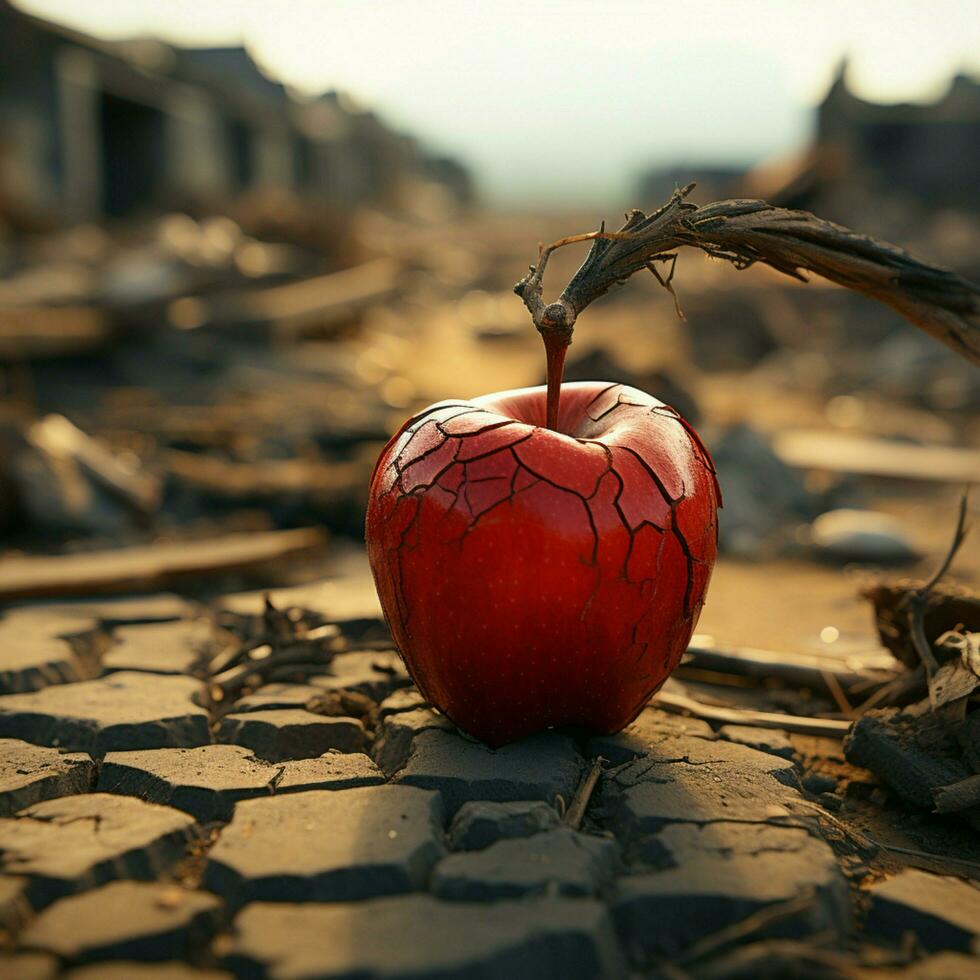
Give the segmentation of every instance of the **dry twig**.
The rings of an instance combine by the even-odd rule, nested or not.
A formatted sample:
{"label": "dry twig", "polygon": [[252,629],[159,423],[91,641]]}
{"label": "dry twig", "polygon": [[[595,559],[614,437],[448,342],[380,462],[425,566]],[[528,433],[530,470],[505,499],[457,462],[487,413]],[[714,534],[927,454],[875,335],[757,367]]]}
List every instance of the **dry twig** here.
{"label": "dry twig", "polygon": [[952,813],[975,807],[980,807],[980,774],[975,774],[955,783],[935,788],[933,792],[936,804],[936,813]]}
{"label": "dry twig", "polygon": [[676,713],[691,715],[709,721],[786,731],[798,734],[843,738],[850,727],[850,722],[845,720],[802,717],[792,715],[707,704],[686,696],[669,691],[661,690],[652,703],[655,707]]}
{"label": "dry twig", "polygon": [[947,865],[949,873],[960,876],[980,880],[980,862],[954,857],[905,848],[871,840],[872,845],[887,852],[901,855],[922,862],[929,862],[940,865]]}
{"label": "dry twig", "polygon": [[574,829],[578,829],[584,817],[593,793],[601,775],[603,758],[599,756],[593,762],[591,767],[577,788],[569,806],[563,817],[565,823]]}
{"label": "dry twig", "polygon": [[694,964],[738,943],[765,932],[777,924],[792,920],[815,905],[815,890],[810,886],[785,901],[762,907],[744,918],[702,938],[689,946],[676,959],[682,965]]}
{"label": "dry twig", "polygon": [[265,598],[260,630],[257,636],[228,651],[212,663],[209,689],[212,701],[219,702],[236,698],[245,688],[268,682],[283,666],[304,673],[324,671],[337,652],[346,647],[338,626],[326,623],[313,627],[293,616],[296,610],[278,609],[267,594]]}
{"label": "dry twig", "polygon": [[825,683],[840,711],[847,718],[854,718],[854,709],[847,698],[845,693],[833,673],[825,670],[823,673]]}
{"label": "dry twig", "polygon": [[925,692],[926,684],[925,667],[921,664],[911,670],[907,670],[879,688],[865,701],[855,709],[855,714],[859,717],[874,708],[892,706],[902,701],[918,698],[919,694]]}
{"label": "dry twig", "polygon": [[[536,327],[543,335],[555,334],[570,338],[577,317],[588,304],[638,271],[653,268],[653,261],[669,261],[678,246],[692,246],[743,269],[760,262],[804,282],[804,269],[885,303],[974,364],[980,365],[980,288],[949,270],[921,262],[899,248],[859,234],[808,213],[779,208],[758,200],[727,200],[699,207],[685,200],[695,185],[690,183],[651,215],[633,209],[618,232],[606,232],[603,225],[598,232],[569,236],[540,249],[537,265],[514,288],[529,310]],[[557,248],[583,240],[593,242],[587,258],[556,301],[546,305],[542,298],[544,273],[550,256]],[[660,283],[672,293],[672,268],[666,279],[655,273]]]}
{"label": "dry twig", "polygon": [[719,647],[705,642],[692,642],[688,647],[676,676],[683,677],[686,670],[707,671],[748,678],[761,682],[775,679],[786,685],[816,689],[826,688],[831,695],[835,684],[844,694],[855,693],[885,683],[895,678],[891,655],[870,652],[844,661],[832,657],[781,650],[777,651],[740,647]]}
{"label": "dry twig", "polygon": [[929,598],[934,587],[939,583],[950,567],[956,555],[969,533],[966,523],[969,499],[969,487],[964,489],[961,499],[957,522],[949,549],[941,565],[925,585],[909,594],[906,601],[910,636],[912,643],[926,670],[930,703],[936,708],[936,694],[934,679],[939,669],[939,665],[929,639],[926,634],[924,618]]}

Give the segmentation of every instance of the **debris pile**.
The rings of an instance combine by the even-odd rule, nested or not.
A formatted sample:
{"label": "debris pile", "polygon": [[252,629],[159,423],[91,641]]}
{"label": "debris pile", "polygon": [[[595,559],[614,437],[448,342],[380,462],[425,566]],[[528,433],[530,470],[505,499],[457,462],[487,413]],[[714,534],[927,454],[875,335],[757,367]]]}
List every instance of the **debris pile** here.
{"label": "debris pile", "polygon": [[[82,229],[24,241],[6,255],[8,276],[0,285],[0,447],[0,495],[5,503],[2,521],[11,546],[30,549],[138,547],[161,538],[198,540],[244,530],[269,532],[318,525],[342,534],[360,534],[363,492],[377,448],[389,435],[391,406],[358,375],[354,358],[336,339],[354,335],[366,311],[392,301],[400,291],[401,265],[382,255],[330,270],[331,255],[305,246],[250,238],[232,219],[171,215],[124,234]],[[76,311],[100,327],[81,339]],[[337,229],[354,255],[350,229]],[[120,577],[128,565],[120,554]]]}
{"label": "debris pile", "polygon": [[893,683],[877,692],[873,708],[857,719],[844,744],[848,760],[871,770],[906,802],[938,814],[955,814],[980,831],[980,657],[980,597],[966,589],[942,586],[941,579],[966,537],[966,499],[965,495],[957,533],[944,566],[924,584],[904,582],[879,585],[870,591],[882,642],[907,668]]}

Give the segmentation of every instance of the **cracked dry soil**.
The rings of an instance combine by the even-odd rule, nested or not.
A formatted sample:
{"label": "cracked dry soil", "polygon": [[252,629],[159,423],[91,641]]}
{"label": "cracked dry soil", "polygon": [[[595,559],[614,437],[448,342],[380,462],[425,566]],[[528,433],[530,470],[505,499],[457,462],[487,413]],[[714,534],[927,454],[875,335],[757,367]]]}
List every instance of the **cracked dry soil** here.
{"label": "cracked dry soil", "polygon": [[[95,657],[84,675],[31,674],[30,692],[0,694],[0,975],[24,978],[429,977],[956,978],[978,976],[977,935],[980,932],[980,890],[963,871],[939,860],[929,869],[903,867],[893,856],[866,848],[868,837],[908,821],[908,814],[864,804],[881,789],[834,755],[840,747],[823,738],[769,738],[773,752],[742,744],[750,735],[647,708],[626,732],[616,736],[550,731],[494,751],[459,735],[449,721],[428,707],[384,648],[349,650],[311,675],[245,686],[227,703],[210,703],[207,682],[189,675],[159,702],[155,718],[149,693],[169,682],[160,664],[197,662],[181,654],[201,629],[188,629],[191,605],[173,606],[162,621],[146,623],[146,612],[161,605],[159,596],[131,606],[132,623],[100,617],[98,602],[89,605],[102,642],[93,646],[110,651],[115,631],[152,636],[146,671],[121,672]],[[278,745],[276,727],[342,720],[363,734],[356,748],[339,732],[337,745],[316,756],[268,760]],[[606,760],[579,827],[563,818],[596,757]],[[17,652],[19,670],[50,660],[52,642],[69,643],[43,634],[25,638]],[[222,726],[220,717],[267,717],[261,741],[236,745],[244,725]],[[228,597],[217,606],[247,608],[254,598]],[[8,691],[24,691],[26,675],[9,681]],[[84,684],[76,705],[65,694]],[[203,710],[211,724],[190,724]],[[119,748],[123,733],[137,747]],[[973,845],[955,841],[962,857]]]}

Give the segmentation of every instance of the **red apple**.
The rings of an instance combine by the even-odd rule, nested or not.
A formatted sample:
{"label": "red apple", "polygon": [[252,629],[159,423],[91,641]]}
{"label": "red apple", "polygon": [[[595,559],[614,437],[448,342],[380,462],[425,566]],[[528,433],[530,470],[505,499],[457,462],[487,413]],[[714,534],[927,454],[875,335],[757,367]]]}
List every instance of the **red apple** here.
{"label": "red apple", "polygon": [[711,459],[693,429],[671,408],[633,387],[590,382],[562,386],[557,431],[546,428],[546,387],[506,391],[468,401],[440,402],[407,421],[382,452],[372,477],[366,529],[369,558],[385,615],[408,669],[423,695],[465,732],[493,746],[554,726],[579,725],[601,732],[617,732],[637,715],[679,662],[698,620],[716,553],[718,488]]}

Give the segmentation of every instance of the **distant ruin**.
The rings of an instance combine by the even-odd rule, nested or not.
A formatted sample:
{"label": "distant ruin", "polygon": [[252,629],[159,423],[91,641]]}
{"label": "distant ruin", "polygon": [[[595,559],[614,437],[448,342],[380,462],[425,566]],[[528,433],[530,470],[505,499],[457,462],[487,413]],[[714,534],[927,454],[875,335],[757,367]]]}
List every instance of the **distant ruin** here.
{"label": "distant ruin", "polygon": [[911,204],[924,204],[933,209],[951,208],[980,215],[980,80],[961,74],[953,77],[945,94],[933,103],[882,104],[866,101],[853,93],[848,83],[848,62],[844,60],[816,113],[812,141],[799,153],[765,162],[747,172],[738,167],[688,165],[652,169],[641,176],[637,186],[638,198],[649,205],[662,199],[676,187],[696,179],[700,199],[743,196],[761,198],[785,207],[812,211],[841,222],[861,225],[880,232],[875,218],[882,219],[881,209],[894,201],[896,210],[903,211]]}
{"label": "distant ruin", "polygon": [[954,77],[943,97],[932,103],[877,104],[860,98],[849,89],[845,60],[816,114],[815,140],[783,187],[773,189],[773,202],[795,208],[820,209],[825,195],[844,179],[868,192],[888,196],[899,195],[929,203],[933,207],[961,208],[980,213],[980,81],[961,74]]}
{"label": "distant ruin", "polygon": [[468,173],[456,161],[426,156],[412,137],[392,130],[373,113],[356,107],[341,93],[304,101],[264,74],[244,48],[180,49],[151,38],[109,43],[26,14],[0,0],[0,34],[4,39],[4,65],[0,80],[0,219],[12,227],[30,229],[124,217],[173,208],[219,210],[231,200],[252,191],[287,192],[344,208],[362,203],[395,204],[414,179],[442,185],[453,200],[464,201],[471,195]]}

